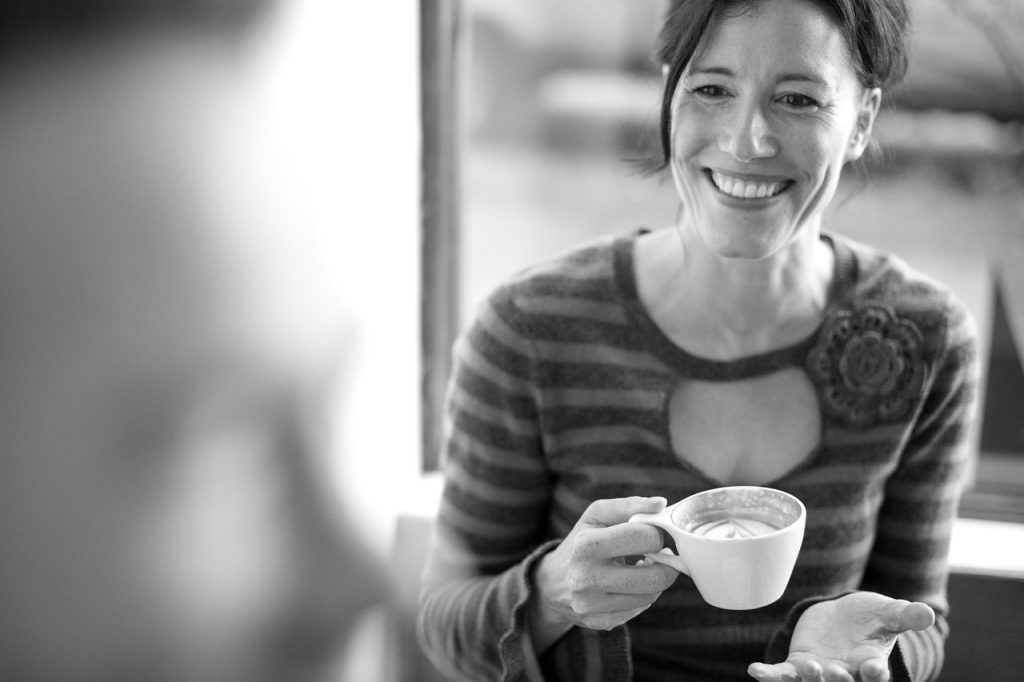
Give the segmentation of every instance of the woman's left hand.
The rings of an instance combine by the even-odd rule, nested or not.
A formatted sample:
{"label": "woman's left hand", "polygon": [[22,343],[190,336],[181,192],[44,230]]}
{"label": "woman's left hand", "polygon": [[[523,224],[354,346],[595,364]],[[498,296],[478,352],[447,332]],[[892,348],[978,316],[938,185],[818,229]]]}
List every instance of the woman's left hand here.
{"label": "woman's left hand", "polygon": [[748,674],[761,682],[887,682],[890,678],[888,660],[898,635],[909,630],[922,630],[932,626],[935,618],[933,610],[926,604],[893,599],[876,593],[856,592],[836,599],[813,604],[801,615],[795,627],[787,660],[778,664],[753,663],[748,667]]}

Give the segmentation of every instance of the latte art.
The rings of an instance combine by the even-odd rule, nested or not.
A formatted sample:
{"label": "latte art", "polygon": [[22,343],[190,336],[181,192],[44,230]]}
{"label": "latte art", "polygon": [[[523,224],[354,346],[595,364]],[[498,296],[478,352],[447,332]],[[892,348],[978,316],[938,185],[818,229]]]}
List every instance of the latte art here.
{"label": "latte art", "polygon": [[757,486],[729,486],[696,493],[653,514],[634,514],[630,522],[649,524],[668,534],[675,545],[661,552],[646,554],[645,559],[666,565],[691,577],[702,598],[713,607],[734,610],[761,608],[780,599],[786,589],[801,547],[805,527],[806,509],[799,499],[783,491]]}
{"label": "latte art", "polygon": [[738,518],[734,517],[715,520],[699,525],[691,531],[694,535],[717,539],[729,539],[754,537],[776,532],[780,528],[761,520],[750,518]]}

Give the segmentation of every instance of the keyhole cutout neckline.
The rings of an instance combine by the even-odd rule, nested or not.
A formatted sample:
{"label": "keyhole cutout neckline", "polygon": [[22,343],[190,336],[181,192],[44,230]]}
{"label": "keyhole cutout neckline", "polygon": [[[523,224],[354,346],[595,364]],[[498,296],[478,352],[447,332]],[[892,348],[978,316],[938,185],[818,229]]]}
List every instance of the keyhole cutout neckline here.
{"label": "keyhole cutout neckline", "polygon": [[[753,448],[752,443],[737,443],[735,448],[717,461],[706,452],[692,452],[688,455],[685,449],[703,439],[681,439],[672,423],[673,405],[685,382],[726,382],[763,379],[775,374],[792,373],[793,368],[803,371],[808,354],[816,343],[828,312],[843,298],[856,278],[856,262],[852,253],[825,233],[821,237],[834,252],[834,271],[822,320],[807,337],[793,344],[757,354],[729,360],[710,359],[696,355],[679,346],[665,334],[650,315],[640,298],[636,279],[635,254],[636,238],[650,230],[642,229],[618,240],[614,250],[615,277],[627,314],[640,329],[649,350],[677,373],[666,393],[663,406],[663,435],[667,454],[673,461],[716,486],[736,484],[768,485],[783,479],[808,465],[820,453],[825,421],[819,410],[801,438],[796,439],[802,449],[796,456],[785,455],[776,466],[764,466],[760,461],[744,467],[742,461],[742,448]],[[809,390],[814,394],[810,378],[806,377]],[[770,451],[764,454],[770,457],[779,455]],[[705,443],[715,442],[714,436]]]}

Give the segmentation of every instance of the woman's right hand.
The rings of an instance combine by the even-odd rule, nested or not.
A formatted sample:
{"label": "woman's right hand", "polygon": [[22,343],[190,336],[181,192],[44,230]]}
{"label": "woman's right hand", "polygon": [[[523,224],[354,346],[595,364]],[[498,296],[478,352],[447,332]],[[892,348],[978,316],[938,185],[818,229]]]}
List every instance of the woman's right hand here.
{"label": "woman's right hand", "polygon": [[539,561],[534,574],[535,594],[530,606],[530,619],[533,643],[538,654],[545,650],[573,626],[608,630],[631,619],[648,608],[680,575],[675,569],[646,560],[634,565],[626,564],[625,557],[639,558],[645,554],[658,552],[662,547],[661,531],[647,524],[626,523],[635,513],[656,513],[666,506],[665,498],[630,497],[595,501],[588,507],[569,534],[558,546]]}

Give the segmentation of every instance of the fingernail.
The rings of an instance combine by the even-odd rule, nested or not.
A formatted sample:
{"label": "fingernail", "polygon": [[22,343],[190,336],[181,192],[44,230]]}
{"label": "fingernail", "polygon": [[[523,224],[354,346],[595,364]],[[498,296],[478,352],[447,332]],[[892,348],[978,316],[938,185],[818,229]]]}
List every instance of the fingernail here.
{"label": "fingernail", "polygon": [[653,504],[658,503],[667,504],[667,499],[663,497],[659,496],[649,497],[645,498],[644,502]]}

